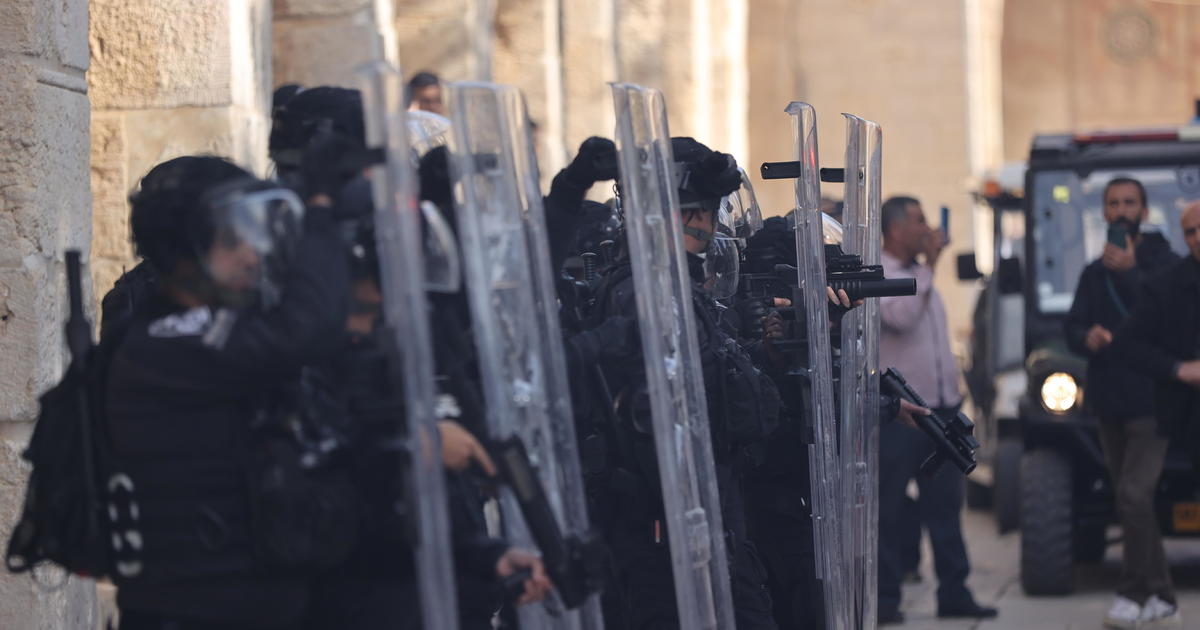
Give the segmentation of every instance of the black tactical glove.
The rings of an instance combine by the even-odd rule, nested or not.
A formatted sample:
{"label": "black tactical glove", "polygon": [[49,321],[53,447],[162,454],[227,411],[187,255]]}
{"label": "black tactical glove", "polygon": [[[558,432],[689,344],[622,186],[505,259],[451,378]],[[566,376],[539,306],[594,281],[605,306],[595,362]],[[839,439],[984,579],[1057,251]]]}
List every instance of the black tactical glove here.
{"label": "black tactical glove", "polygon": [[580,146],[578,153],[573,161],[563,171],[569,181],[585,189],[590,188],[595,182],[616,179],[618,175],[617,155],[615,144],[611,139],[593,136],[584,141]]}

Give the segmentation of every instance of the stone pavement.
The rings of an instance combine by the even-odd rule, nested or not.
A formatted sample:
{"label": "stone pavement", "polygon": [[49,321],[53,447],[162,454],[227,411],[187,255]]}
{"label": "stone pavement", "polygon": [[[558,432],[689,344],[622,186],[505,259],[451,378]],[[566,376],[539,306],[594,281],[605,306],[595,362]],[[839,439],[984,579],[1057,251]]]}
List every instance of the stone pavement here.
{"label": "stone pavement", "polygon": [[[964,515],[964,531],[972,564],[969,585],[981,603],[996,605],[1000,613],[997,619],[984,622],[972,621],[939,621],[936,616],[936,584],[927,539],[924,544],[921,570],[923,582],[904,586],[904,611],[907,619],[905,625],[884,627],[902,630],[1101,630],[1103,617],[1111,603],[1119,574],[1120,546],[1111,545],[1103,564],[1077,567],[1075,593],[1065,597],[1027,597],[1022,590],[1019,582],[1020,538],[1017,531],[999,537],[991,512],[968,510]],[[1168,541],[1167,548],[1184,618],[1184,628],[1200,629],[1200,539],[1176,539]]]}

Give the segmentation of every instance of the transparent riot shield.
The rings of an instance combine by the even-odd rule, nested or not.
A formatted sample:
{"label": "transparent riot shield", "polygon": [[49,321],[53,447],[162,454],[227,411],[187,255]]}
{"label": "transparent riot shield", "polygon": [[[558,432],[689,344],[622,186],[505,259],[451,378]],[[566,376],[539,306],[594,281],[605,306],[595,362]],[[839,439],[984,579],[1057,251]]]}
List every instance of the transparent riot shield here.
{"label": "transparent riot shield", "polygon": [[[524,444],[554,516],[568,537],[585,538],[589,526],[575,434],[538,175],[523,97],[517,88],[486,83],[451,83],[446,87],[452,123],[450,166],[474,333],[487,408],[487,421],[494,441],[518,437]],[[598,597],[592,595],[578,608],[566,611],[560,602],[520,607],[521,628],[584,628],[598,630],[602,627]],[[539,525],[527,519],[515,494],[506,488],[499,499],[505,531],[514,544],[541,547],[549,573],[558,582],[544,540],[534,541]]]}
{"label": "transparent riot shield", "polygon": [[615,137],[619,159],[621,193],[631,258],[642,348],[651,399],[651,412],[681,628],[733,630],[734,620],[728,567],[697,338],[680,218],[665,103],[660,91],[629,84],[612,84],[617,125]]}
{"label": "transparent riot shield", "polygon": [[409,465],[403,471],[415,527],[414,551],[422,627],[428,630],[451,630],[459,627],[448,514],[435,403],[434,363],[424,283],[425,274],[421,240],[421,218],[415,196],[415,179],[406,136],[402,79],[398,68],[383,59],[382,45],[378,45],[376,58],[358,68],[363,94],[364,116],[369,146],[385,148],[386,162],[372,168],[371,178],[375,209],[375,225],[384,307],[384,321],[400,360],[399,369],[393,370],[406,397],[406,437]]}
{"label": "transparent riot shield", "polygon": [[837,422],[834,399],[823,242],[823,224],[820,206],[820,177],[815,109],[807,103],[791,102],[785,111],[791,116],[792,130],[799,170],[795,185],[796,206],[793,210],[797,251],[797,284],[802,303],[795,306],[805,316],[795,324],[804,327],[808,359],[803,376],[807,391],[806,402],[812,430],[812,443],[809,448],[809,458],[814,546],[817,578],[821,587],[826,630],[846,629],[847,594],[842,561],[845,548],[841,532],[841,494]]}
{"label": "transparent riot shield", "polygon": [[[879,405],[878,356],[879,298],[868,298],[862,307],[852,310],[841,318],[839,393],[841,479],[843,495],[842,540],[846,547],[846,571],[850,627],[855,630],[875,627],[877,513]],[[842,248],[845,253],[862,256],[864,264],[880,264],[880,129],[877,124],[845,113],[846,122],[845,183]]]}

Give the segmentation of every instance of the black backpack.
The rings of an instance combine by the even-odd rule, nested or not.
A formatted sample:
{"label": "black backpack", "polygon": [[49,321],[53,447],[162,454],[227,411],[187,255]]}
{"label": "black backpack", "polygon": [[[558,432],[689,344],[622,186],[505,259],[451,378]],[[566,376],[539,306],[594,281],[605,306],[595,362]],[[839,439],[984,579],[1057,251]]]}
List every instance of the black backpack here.
{"label": "black backpack", "polygon": [[110,509],[110,494],[130,494],[133,489],[118,483],[111,493],[106,486],[107,439],[102,422],[104,373],[113,349],[123,334],[111,334],[100,347],[92,345],[90,324],[83,314],[79,253],[71,250],[67,255],[68,290],[71,308],[65,331],[72,360],[62,380],[40,397],[40,411],[31,439],[22,457],[32,465],[21,515],[8,542],[5,563],[10,572],[26,572],[47,561],[58,565],[73,573],[97,578],[109,575],[119,553],[114,553]]}

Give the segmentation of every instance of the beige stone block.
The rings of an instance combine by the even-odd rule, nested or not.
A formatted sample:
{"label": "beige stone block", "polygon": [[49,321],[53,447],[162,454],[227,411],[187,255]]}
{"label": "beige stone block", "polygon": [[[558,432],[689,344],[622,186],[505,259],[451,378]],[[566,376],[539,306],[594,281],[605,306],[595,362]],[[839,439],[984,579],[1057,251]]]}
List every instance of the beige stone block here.
{"label": "beige stone block", "polygon": [[418,71],[431,71],[449,81],[470,79],[472,66],[472,45],[471,32],[466,23],[467,1],[455,0],[442,3],[428,2],[398,2],[395,25],[398,40],[400,61],[406,76],[410,77]]}
{"label": "beige stone block", "polygon": [[92,66],[88,74],[93,106],[99,109],[221,105],[231,102],[230,13],[231,3],[227,0],[92,0],[90,35]]}
{"label": "beige stone block", "polygon": [[127,188],[132,189],[138,180],[157,164],[179,156],[198,154],[234,157],[239,153],[242,144],[241,129],[234,127],[232,109],[225,107],[207,108],[181,108],[170,110],[153,109],[124,112],[128,177]]}
{"label": "beige stone block", "polygon": [[476,0],[393,0],[394,13],[398,21],[421,21],[437,19],[462,19],[468,8],[470,3]]}
{"label": "beige stone block", "polygon": [[298,83],[306,86],[331,85],[358,88],[358,81],[353,69],[370,58],[374,30],[367,23],[353,15],[338,15],[316,19],[301,20],[277,19],[273,31],[273,80],[275,85]]}
{"label": "beige stone block", "polygon": [[[117,259],[128,259],[133,255],[129,244],[128,209],[127,197],[131,188],[126,166],[128,158],[125,146],[125,130],[123,113],[93,113],[92,124],[91,182],[93,198],[93,229],[92,252],[93,261],[100,258]],[[105,286],[97,283],[97,288]]]}
{"label": "beige stone block", "polygon": [[[98,627],[98,609],[93,581],[72,577],[59,587],[55,588],[65,576],[58,569],[36,570],[35,575],[42,583],[38,584],[27,574],[0,573],[0,628],[28,630],[93,630]],[[0,538],[7,540],[17,519],[24,493],[29,467],[19,456],[26,443],[25,439],[14,440],[0,437]]]}
{"label": "beige stone block", "polygon": [[304,17],[342,15],[354,13],[370,7],[372,0],[273,0],[273,10],[276,18],[287,17]]}

